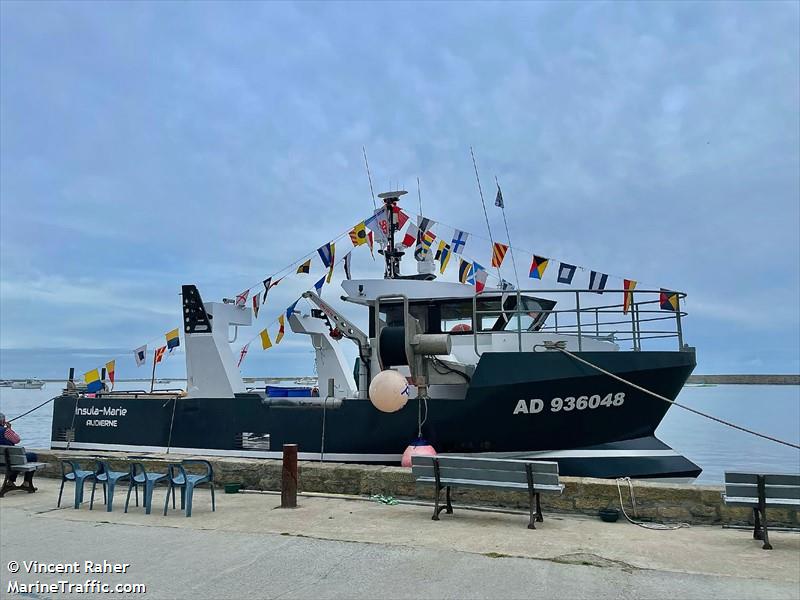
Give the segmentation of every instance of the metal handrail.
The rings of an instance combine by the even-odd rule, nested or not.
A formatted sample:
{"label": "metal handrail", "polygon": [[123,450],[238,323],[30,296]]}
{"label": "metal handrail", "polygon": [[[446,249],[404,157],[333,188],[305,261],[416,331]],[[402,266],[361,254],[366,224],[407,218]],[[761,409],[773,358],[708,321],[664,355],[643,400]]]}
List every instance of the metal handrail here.
{"label": "metal handrail", "polygon": [[[522,296],[553,300],[542,294],[574,295],[574,307],[564,309],[536,310],[537,315],[547,315],[536,332],[553,332],[562,335],[577,335],[578,351],[583,350],[583,338],[610,339],[617,341],[632,341],[634,351],[642,351],[642,340],[677,338],[679,351],[684,348],[681,318],[688,315],[681,307],[681,300],[686,299],[686,293],[673,290],[668,293],[677,295],[677,310],[669,311],[660,308],[660,297],[664,290],[640,289],[630,291],[622,289],[605,289],[602,294],[630,294],[631,301],[628,311],[624,311],[625,303],[616,303],[588,306],[581,306],[581,295],[596,298],[601,295],[596,290],[584,289],[537,289],[508,291],[484,290],[474,294],[472,318],[473,346],[476,354],[480,356],[478,345],[478,334],[508,334],[514,331],[506,329],[499,331],[479,329],[482,315],[506,315],[509,324],[515,316],[517,323],[516,329],[518,351],[522,351],[522,334],[531,332],[522,329],[522,315],[533,312],[522,307]],[[675,329],[650,329],[645,325],[675,319]],[[498,308],[478,308],[478,302],[485,299],[498,301]],[[512,295],[516,295],[516,306],[512,309],[503,309],[503,301]],[[575,322],[565,322],[564,315],[575,314]],[[547,320],[551,314],[555,315],[554,324],[548,325]],[[595,315],[590,323],[585,320],[586,313]],[[586,335],[586,326],[593,330],[593,335]],[[627,325],[627,327],[610,329],[614,325]],[[658,294],[659,298],[651,299],[647,296]],[[618,320],[613,320],[615,315],[619,315]]]}

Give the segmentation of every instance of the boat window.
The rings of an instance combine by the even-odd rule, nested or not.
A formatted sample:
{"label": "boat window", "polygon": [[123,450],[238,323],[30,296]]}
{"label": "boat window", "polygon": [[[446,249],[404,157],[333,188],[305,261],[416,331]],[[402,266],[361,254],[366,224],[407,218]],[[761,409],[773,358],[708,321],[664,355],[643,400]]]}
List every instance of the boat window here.
{"label": "boat window", "polygon": [[[468,334],[472,332],[473,322],[473,303],[471,299],[446,302],[439,304],[441,325],[441,332],[455,334]],[[492,311],[499,310],[499,299],[487,299],[479,301],[477,305],[479,322],[478,331],[485,331],[491,330],[497,321],[497,315]],[[487,315],[486,311],[491,311]]]}
{"label": "boat window", "polygon": [[[404,327],[403,304],[397,304],[381,303],[380,310],[381,326],[398,327]],[[431,333],[428,328],[428,304],[410,304],[409,311],[412,317],[416,318],[419,322],[423,332],[427,333]],[[374,315],[373,308],[370,309],[370,336],[375,336],[372,315]]]}
{"label": "boat window", "polygon": [[[522,296],[522,309],[518,316],[516,311],[517,297],[509,294],[503,300],[503,305],[501,309],[501,296],[481,298],[477,303],[478,331],[515,331],[519,325],[522,330],[533,331],[540,330],[555,302],[548,300],[537,299]],[[473,323],[473,301],[466,299],[456,301],[444,302],[439,305],[441,318],[441,332],[455,334],[471,334]]]}
{"label": "boat window", "polygon": [[[473,300],[469,298],[454,300],[447,300],[410,304],[409,309],[412,316],[419,320],[423,332],[432,333],[471,334],[473,325]],[[480,296],[477,305],[479,322],[478,331],[517,331],[518,319],[516,311],[517,297],[511,293],[503,298],[500,294],[496,296]],[[540,330],[556,303],[551,300],[522,296],[522,309],[518,315],[522,331],[535,331]],[[380,311],[382,326],[399,327],[404,326],[403,305],[398,303],[382,303]],[[370,336],[374,338],[374,307],[370,307]],[[504,303],[501,309],[501,299]]]}

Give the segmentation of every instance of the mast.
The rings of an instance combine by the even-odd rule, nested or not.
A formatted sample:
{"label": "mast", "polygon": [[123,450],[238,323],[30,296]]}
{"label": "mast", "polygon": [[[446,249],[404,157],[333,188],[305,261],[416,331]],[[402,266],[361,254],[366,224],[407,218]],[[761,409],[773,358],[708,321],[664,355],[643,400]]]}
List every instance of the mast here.
{"label": "mast", "polygon": [[400,262],[404,252],[396,247],[395,242],[395,234],[397,231],[397,217],[395,209],[400,197],[408,192],[404,190],[385,192],[377,195],[384,203],[384,209],[388,226],[387,238],[388,238],[386,247],[378,252],[384,255],[386,265],[384,279],[395,279],[400,278]]}

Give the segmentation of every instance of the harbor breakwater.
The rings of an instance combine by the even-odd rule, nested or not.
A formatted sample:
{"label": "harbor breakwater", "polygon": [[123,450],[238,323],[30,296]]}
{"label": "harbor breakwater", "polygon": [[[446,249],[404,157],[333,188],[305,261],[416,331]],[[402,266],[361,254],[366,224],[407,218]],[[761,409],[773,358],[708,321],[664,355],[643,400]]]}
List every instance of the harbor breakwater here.
{"label": "harbor breakwater", "polygon": [[696,375],[692,374],[688,379],[688,383],[693,384],[722,385],[800,385],[800,374],[744,374]]}
{"label": "harbor breakwater", "polygon": [[[722,486],[658,483],[647,481],[634,481],[636,514],[641,520],[716,525],[752,525],[752,509],[726,506],[721,499]],[[405,499],[433,499],[432,486],[417,487],[410,469],[400,467],[299,461],[299,492],[368,496],[378,494]],[[565,488],[561,497],[546,493],[542,498],[543,511],[595,515],[603,508],[619,508],[620,499],[616,481],[590,478],[562,477]],[[208,460],[213,466],[215,480],[219,486],[229,483],[241,483],[247,490],[280,491],[282,466],[281,460],[191,456]],[[104,453],[101,457],[92,452],[75,451],[35,450],[41,462],[49,463],[40,476],[61,478],[60,460],[78,460],[85,469],[94,468],[94,458],[107,459],[114,470],[128,470],[129,459],[126,453]],[[491,506],[528,510],[527,492],[455,488],[452,502],[463,505]],[[171,454],[152,454],[145,458],[138,456],[134,459],[153,472],[165,472],[166,465],[190,457]],[[769,523],[776,526],[800,527],[800,515],[797,510],[770,508],[767,513]],[[627,485],[622,483],[622,497],[628,515],[634,517]]]}

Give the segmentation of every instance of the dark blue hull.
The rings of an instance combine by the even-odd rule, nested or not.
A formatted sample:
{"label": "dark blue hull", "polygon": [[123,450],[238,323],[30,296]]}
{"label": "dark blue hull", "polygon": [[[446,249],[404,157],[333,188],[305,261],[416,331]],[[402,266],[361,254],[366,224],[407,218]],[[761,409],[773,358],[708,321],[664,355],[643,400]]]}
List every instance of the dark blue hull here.
{"label": "dark blue hull", "polygon": [[[670,405],[572,360],[562,353],[484,353],[463,399],[429,399],[423,434],[440,453],[488,453],[502,455],[535,455],[559,461],[563,475],[606,477],[696,477],[702,469],[652,437]],[[346,399],[335,407],[270,405],[259,394],[243,394],[233,398],[89,398],[64,395],[55,400],[52,435],[53,447],[65,447],[70,436],[72,448],[162,451],[248,456],[278,457],[283,443],[299,443],[301,458],[356,462],[397,463],[404,449],[417,436],[418,402],[413,399],[398,413],[387,414],[377,411],[368,400]],[[694,352],[610,352],[580,353],[584,358],[628,380],[671,399],[676,397],[695,365]]]}

